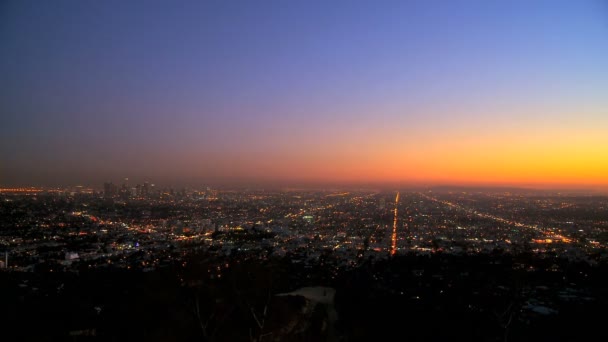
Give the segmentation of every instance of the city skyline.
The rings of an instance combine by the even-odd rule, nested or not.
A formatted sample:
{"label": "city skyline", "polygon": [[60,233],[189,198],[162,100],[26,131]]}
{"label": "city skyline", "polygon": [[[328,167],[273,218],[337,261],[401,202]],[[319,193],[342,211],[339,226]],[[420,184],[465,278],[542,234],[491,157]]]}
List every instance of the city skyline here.
{"label": "city skyline", "polygon": [[482,1],[340,2],[260,3],[184,2],[182,7],[160,2],[62,2],[14,2],[3,3],[0,12],[0,40],[4,42],[0,62],[0,149],[0,186],[27,186],[99,185],[104,181],[131,178],[136,182],[147,180],[160,184],[209,184],[218,185],[277,184],[281,185],[362,184],[501,186],[572,189],[608,189],[608,100],[604,93],[608,86],[608,6],[599,1]]}

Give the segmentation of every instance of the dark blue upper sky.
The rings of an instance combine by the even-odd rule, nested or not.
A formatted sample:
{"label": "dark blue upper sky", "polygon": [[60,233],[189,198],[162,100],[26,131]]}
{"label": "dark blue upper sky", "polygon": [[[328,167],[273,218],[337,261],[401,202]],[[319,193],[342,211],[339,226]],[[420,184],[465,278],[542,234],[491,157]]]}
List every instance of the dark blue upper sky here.
{"label": "dark blue upper sky", "polygon": [[369,156],[365,146],[402,146],[404,159],[416,142],[407,138],[459,136],[482,131],[493,133],[502,126],[543,128],[580,116],[580,129],[607,127],[608,55],[608,4],[598,1],[445,1],[5,1],[0,4],[0,184],[60,184],[81,182],[92,184],[127,176],[170,181],[203,181],[282,177],[307,165],[323,165],[329,160],[344,158],[344,165],[307,167],[320,180],[326,172],[336,178],[339,170]]}

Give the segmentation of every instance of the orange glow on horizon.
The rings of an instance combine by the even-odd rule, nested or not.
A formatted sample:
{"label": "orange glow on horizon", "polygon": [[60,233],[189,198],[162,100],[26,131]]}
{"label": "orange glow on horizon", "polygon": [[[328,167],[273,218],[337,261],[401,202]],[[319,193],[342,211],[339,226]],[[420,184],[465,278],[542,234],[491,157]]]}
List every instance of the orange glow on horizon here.
{"label": "orange glow on horizon", "polygon": [[[587,132],[578,135],[558,134],[542,134],[516,137],[506,135],[490,138],[449,139],[414,142],[406,141],[400,144],[374,144],[361,148],[343,148],[338,152],[332,153],[331,145],[325,150],[314,156],[302,156],[303,160],[299,162],[294,160],[286,165],[292,175],[315,180],[346,181],[424,182],[469,184],[532,185],[608,185],[608,138],[597,133]],[[304,171],[298,175],[298,170]]]}
{"label": "orange glow on horizon", "polygon": [[569,122],[544,128],[543,123],[533,122],[526,125],[522,122],[520,126],[503,127],[499,125],[469,128],[460,126],[448,127],[444,124],[411,127],[405,131],[380,122],[364,127],[353,123],[338,130],[329,126],[313,127],[313,131],[296,131],[283,126],[278,134],[255,144],[245,140],[224,151],[208,152],[199,147],[192,145],[174,154],[166,172],[191,179],[212,179],[229,182],[234,179],[242,181],[348,183],[396,183],[430,185],[437,184],[504,186],[557,187],[595,187],[608,188],[608,136],[600,124],[595,127]]}

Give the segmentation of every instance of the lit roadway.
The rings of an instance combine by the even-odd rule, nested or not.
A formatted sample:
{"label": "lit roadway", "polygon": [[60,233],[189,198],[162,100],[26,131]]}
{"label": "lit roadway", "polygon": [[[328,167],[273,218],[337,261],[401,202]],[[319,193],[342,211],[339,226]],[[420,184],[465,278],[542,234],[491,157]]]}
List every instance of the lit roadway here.
{"label": "lit roadway", "polygon": [[391,240],[391,249],[390,254],[393,255],[396,253],[397,231],[397,221],[398,211],[397,207],[399,200],[400,193],[398,191],[396,197],[395,201],[394,218],[393,230]]}
{"label": "lit roadway", "polygon": [[[538,232],[544,235],[549,236],[553,239],[560,240],[565,243],[569,243],[572,242],[572,238],[569,238],[555,233],[556,228],[547,228],[543,229],[537,225],[531,225],[515,221],[510,220],[500,217],[493,215],[480,212],[479,211],[467,208],[455,203],[429,196],[423,193],[417,193],[421,196],[429,200],[437,202],[445,205],[452,208],[461,210],[479,217],[493,220],[497,222],[524,228],[536,230]],[[584,241],[578,241],[582,243]]]}

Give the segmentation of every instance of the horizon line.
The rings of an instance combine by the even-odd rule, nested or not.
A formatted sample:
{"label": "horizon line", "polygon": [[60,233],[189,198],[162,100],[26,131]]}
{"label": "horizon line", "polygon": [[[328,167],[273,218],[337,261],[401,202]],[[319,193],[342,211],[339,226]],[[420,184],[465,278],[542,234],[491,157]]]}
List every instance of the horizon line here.
{"label": "horizon line", "polygon": [[[180,188],[196,189],[202,187],[208,187],[220,190],[241,189],[262,190],[267,189],[282,190],[286,189],[297,190],[355,189],[399,190],[404,189],[427,190],[465,190],[511,190],[528,191],[583,192],[608,193],[608,184],[544,183],[489,183],[427,182],[383,182],[379,181],[373,182],[324,182],[302,181],[268,181],[200,182],[191,182],[179,181],[169,182],[138,181],[130,183],[130,187],[148,182],[154,185],[159,189],[174,188]],[[24,188],[37,189],[61,189],[73,187],[85,187],[91,189],[102,189],[105,182],[110,182],[120,186],[125,183],[106,180],[94,185],[89,182],[78,182],[70,184],[53,185],[27,184],[4,185],[0,183],[0,190]]]}

